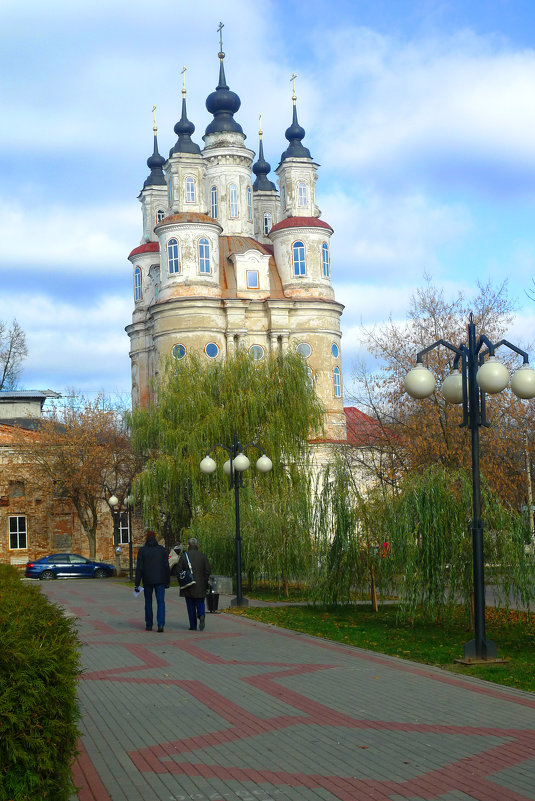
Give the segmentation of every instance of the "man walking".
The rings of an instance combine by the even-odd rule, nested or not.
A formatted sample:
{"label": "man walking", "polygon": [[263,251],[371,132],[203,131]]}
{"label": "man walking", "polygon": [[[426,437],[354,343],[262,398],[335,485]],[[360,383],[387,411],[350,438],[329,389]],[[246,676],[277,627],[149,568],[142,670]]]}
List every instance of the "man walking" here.
{"label": "man walking", "polygon": [[151,631],[153,627],[153,609],[152,598],[153,590],[156,597],[157,609],[157,624],[159,633],[164,632],[165,618],[165,589],[169,587],[170,579],[169,561],[165,548],[157,543],[155,532],[147,531],[146,543],[138,550],[135,575],[135,590],[139,590],[140,583],[143,584],[145,603],[145,616],[146,630]]}
{"label": "man walking", "polygon": [[[189,538],[187,554],[191,564],[195,583],[180,591],[180,595],[185,597],[190,625],[189,630],[197,630],[197,618],[199,621],[199,630],[205,630],[205,599],[211,568],[208,558],[199,550],[197,538]],[[188,569],[186,554],[182,553],[179,558],[177,569],[180,571]]]}

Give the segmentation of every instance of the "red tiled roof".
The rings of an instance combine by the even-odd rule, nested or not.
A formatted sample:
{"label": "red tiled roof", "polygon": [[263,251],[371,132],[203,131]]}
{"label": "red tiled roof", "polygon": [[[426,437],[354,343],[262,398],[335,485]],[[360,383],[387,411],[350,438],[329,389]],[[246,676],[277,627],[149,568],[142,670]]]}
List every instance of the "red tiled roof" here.
{"label": "red tiled roof", "polygon": [[20,437],[20,431],[24,437],[30,440],[38,440],[38,432],[30,430],[22,429],[20,427],[2,424],[0,424],[0,446],[13,444],[16,440],[15,437],[15,430]]}
{"label": "red tiled roof", "polygon": [[378,421],[358,409],[354,407],[345,407],[344,410],[346,418],[347,434],[347,442],[356,447],[374,446],[384,439],[384,433]]}
{"label": "red tiled roof", "polygon": [[130,259],[132,256],[148,252],[159,252],[159,243],[155,242],[150,242],[139,246],[133,250],[131,252],[128,257]]}
{"label": "red tiled roof", "polygon": [[333,231],[332,227],[327,223],[320,219],[315,217],[289,217],[277,223],[271,228],[270,233],[287,228],[302,227],[320,227]]}
{"label": "red tiled roof", "polygon": [[174,223],[192,222],[209,223],[221,227],[217,220],[203,213],[187,211],[189,212],[180,212],[176,214],[170,215],[164,218],[159,222],[158,222],[156,227],[167,224]]}

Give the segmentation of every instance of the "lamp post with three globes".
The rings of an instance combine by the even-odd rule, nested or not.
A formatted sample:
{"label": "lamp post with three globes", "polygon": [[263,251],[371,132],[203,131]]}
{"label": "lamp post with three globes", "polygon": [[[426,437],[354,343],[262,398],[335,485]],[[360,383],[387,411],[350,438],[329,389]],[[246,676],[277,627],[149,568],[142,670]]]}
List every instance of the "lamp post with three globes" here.
{"label": "lamp post with three globes", "polygon": [[[410,370],[405,379],[404,386],[409,395],[417,400],[429,397],[435,389],[436,383],[434,376],[423,364],[423,356],[441,344],[455,354],[452,373],[446,377],[441,386],[442,394],[447,401],[454,404],[462,404],[463,412],[462,426],[467,426],[471,432],[472,482],[472,519],[471,523],[473,564],[474,618],[474,638],[464,645],[464,661],[481,661],[496,659],[496,644],[485,637],[485,601],[483,535],[483,522],[481,518],[480,466],[479,459],[479,426],[489,426],[486,416],[486,394],[497,394],[507,387],[510,380],[512,390],[521,399],[531,399],[535,397],[535,372],[529,365],[529,358],[526,352],[504,339],[494,344],[483,333],[476,338],[476,330],[472,313],[468,325],[468,344],[463,343],[457,347],[442,339],[436,341],[418,353],[416,366]],[[503,345],[523,357],[523,364],[510,378],[507,367],[495,357],[495,350]]]}
{"label": "lamp post with three globes", "polygon": [[242,571],[239,490],[243,483],[243,473],[250,467],[250,461],[243,450],[254,447],[261,451],[261,455],[256,462],[256,467],[259,472],[266,473],[272,469],[272,463],[262,447],[253,441],[242,447],[235,431],[231,446],[226,446],[220,443],[208,449],[200,464],[200,471],[205,474],[213,474],[218,466],[210,453],[217,448],[223,448],[229,455],[229,459],[223,464],[223,470],[230,479],[230,489],[234,488],[235,498],[235,550],[236,572],[236,597],[231,600],[231,606],[248,606],[248,600],[242,595]]}

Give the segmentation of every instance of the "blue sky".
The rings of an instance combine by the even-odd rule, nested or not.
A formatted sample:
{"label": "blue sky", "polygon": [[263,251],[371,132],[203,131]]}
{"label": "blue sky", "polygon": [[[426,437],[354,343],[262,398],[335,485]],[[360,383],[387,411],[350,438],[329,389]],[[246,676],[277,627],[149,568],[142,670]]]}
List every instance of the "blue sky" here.
{"label": "blue sky", "polygon": [[195,3],[163,0],[156,5],[148,0],[52,0],[45,4],[27,0],[3,0],[0,9],[1,124],[0,129],[0,320],[17,319],[27,333],[30,354],[20,384],[27,389],[78,389],[86,394],[127,392],[130,384],[127,326],[132,312],[131,268],[126,256],[141,240],[141,213],[137,197],[148,172],[146,161],[152,150],[152,104],[156,104],[160,151],[165,155],[177,139],[172,129],[180,114],[180,70],[187,65],[188,115],[197,127],[193,138],[199,145],[210,118],[203,103],[218,81],[218,22],[223,20],[226,78],[243,103],[236,116],[247,135],[246,145],[257,150],[258,115],[262,113],[265,153],[274,170],[287,144],[283,134],[291,119],[291,73],[296,72],[299,120],[306,131],[305,143],[320,166],[317,193],[323,218],[333,226],[332,273],[337,299],[346,306],[343,321],[344,377],[348,387],[355,359],[362,354],[362,325],[405,319],[411,295],[428,274],[449,295],[460,291],[469,299],[479,281],[508,279],[510,294],[518,300],[518,312],[509,336],[524,347],[534,340],[535,305],[525,294],[535,276],[535,9],[529,0],[350,0],[223,0]]}

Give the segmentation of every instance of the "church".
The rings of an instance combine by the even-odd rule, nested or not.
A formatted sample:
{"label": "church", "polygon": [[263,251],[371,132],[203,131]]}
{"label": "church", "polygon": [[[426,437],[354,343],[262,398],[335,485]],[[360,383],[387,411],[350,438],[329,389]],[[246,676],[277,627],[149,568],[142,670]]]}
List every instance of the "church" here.
{"label": "church", "polygon": [[171,356],[179,360],[194,352],[209,360],[223,359],[240,349],[246,349],[253,359],[261,360],[270,354],[295,350],[304,357],[311,380],[325,409],[325,438],[332,442],[347,442],[346,415],[343,408],[340,319],[344,308],[335,298],[331,280],[330,240],[334,229],[322,219],[316,201],[317,164],[304,143],[305,129],[299,124],[294,80],[285,147],[275,172],[277,185],[269,178],[271,167],[264,157],[261,128],[257,155],[245,145],[246,137],[236,117],[242,101],[227,85],[221,37],[218,84],[205,101],[211,118],[202,137],[203,148],[195,140],[195,125],[188,119],[185,82],[183,78],[181,117],[173,128],[177,138],[166,159],[159,153],[156,122],[154,126],[154,151],[147,161],[150,172],[139,195],[143,221],[141,243],[131,251],[134,306],[132,323],[125,328],[130,338],[133,407],[148,405],[162,359]]}

